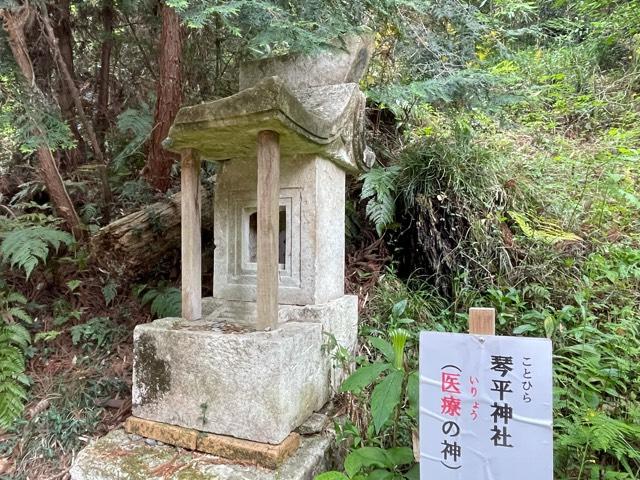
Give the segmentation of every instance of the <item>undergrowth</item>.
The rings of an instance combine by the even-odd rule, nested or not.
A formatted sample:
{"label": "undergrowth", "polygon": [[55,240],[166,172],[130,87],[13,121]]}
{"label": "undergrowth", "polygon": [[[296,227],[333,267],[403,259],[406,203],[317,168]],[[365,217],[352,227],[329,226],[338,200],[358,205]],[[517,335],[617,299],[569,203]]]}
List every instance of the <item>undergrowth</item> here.
{"label": "undergrowth", "polygon": [[409,394],[398,396],[397,410],[381,428],[376,418],[375,391],[382,375],[369,365],[382,365],[389,359],[383,344],[397,327],[408,331],[403,371],[417,370],[417,341],[420,330],[466,332],[469,306],[495,307],[498,334],[550,337],[554,346],[555,479],[640,479],[640,378],[636,367],[640,360],[640,127],[638,69],[633,60],[612,67],[600,53],[600,41],[587,41],[577,46],[562,45],[522,49],[484,66],[496,76],[496,88],[518,93],[498,110],[470,112],[452,121],[429,109],[420,113],[415,126],[405,134],[406,147],[387,164],[365,174],[362,195],[368,203],[367,216],[384,236],[395,261],[366,300],[360,334],[364,343],[357,363],[372,373],[368,383],[342,386],[351,402],[350,420],[338,430],[354,454],[343,472],[330,472],[320,479],[367,478],[417,478],[410,461],[393,462],[388,449],[410,448],[416,441],[417,422]]}

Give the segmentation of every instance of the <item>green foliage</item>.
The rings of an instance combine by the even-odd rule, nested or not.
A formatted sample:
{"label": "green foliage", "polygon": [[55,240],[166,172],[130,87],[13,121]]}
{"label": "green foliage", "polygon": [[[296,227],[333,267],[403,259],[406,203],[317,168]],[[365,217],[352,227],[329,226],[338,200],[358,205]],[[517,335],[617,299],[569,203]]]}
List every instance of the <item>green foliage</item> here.
{"label": "green foliage", "polygon": [[327,46],[339,36],[358,30],[363,20],[364,2],[347,10],[342,3],[317,0],[307,0],[303,2],[287,3],[263,0],[238,0],[231,2],[222,2],[214,0],[170,0],[166,3],[177,10],[190,28],[202,28],[209,24],[217,24],[230,34],[244,41],[243,50],[257,56],[279,55],[290,52],[311,52]]}
{"label": "green foliage", "polygon": [[108,305],[114,300],[117,295],[117,290],[118,284],[113,278],[109,278],[102,288],[103,297],[106,305]]}
{"label": "green foliage", "polygon": [[11,267],[17,266],[23,270],[28,278],[34,269],[41,263],[45,263],[50,253],[50,248],[57,252],[61,245],[70,246],[74,245],[74,238],[68,233],[60,230],[54,227],[46,226],[33,226],[14,230],[5,234],[0,245],[0,253],[3,257],[5,261],[10,263]]}
{"label": "green foliage", "polygon": [[0,427],[7,429],[22,412],[27,397],[26,388],[29,382],[28,378],[24,375],[25,365],[23,350],[29,340],[29,336],[24,328],[14,324],[0,326]]}
{"label": "green foliage", "polygon": [[27,90],[19,78],[14,65],[0,61],[1,72],[0,79],[0,166],[11,161],[11,154],[1,150],[17,148],[22,154],[29,154],[35,152],[38,147],[43,146],[53,149],[68,149],[74,146],[68,125],[61,119],[58,110],[43,97]]}
{"label": "green foliage", "polygon": [[69,369],[57,376],[47,385],[45,408],[38,410],[31,419],[20,419],[14,426],[19,431],[29,431],[29,435],[17,437],[20,441],[20,450],[10,439],[0,445],[0,453],[4,456],[13,452],[18,461],[14,478],[25,478],[33,473],[34,465],[33,458],[39,458],[57,466],[61,462],[60,451],[79,451],[86,446],[86,438],[90,436],[98,436],[102,434],[102,420],[105,408],[101,406],[103,399],[124,398],[130,393],[130,388],[124,377],[114,375],[105,365],[105,355],[99,350],[95,350],[84,356],[80,354],[77,358],[78,369]]}
{"label": "green foliage", "polygon": [[142,305],[149,305],[151,312],[155,318],[174,317],[180,317],[181,313],[181,293],[179,289],[162,283],[156,287],[150,287],[146,285],[141,285],[136,288],[136,295],[140,297]]}
{"label": "green foliage", "polygon": [[400,170],[397,166],[386,168],[378,167],[370,170],[361,176],[363,183],[361,197],[364,200],[368,200],[366,207],[366,212],[367,216],[374,224],[379,236],[395,221],[395,201],[396,189],[395,182]]}
{"label": "green foliage", "polygon": [[511,210],[508,213],[516,223],[524,235],[529,238],[551,243],[566,241],[581,241],[580,237],[570,232],[563,231],[557,224],[533,215],[527,215]]}
{"label": "green foliage", "polygon": [[128,137],[128,140],[113,159],[114,167],[115,171],[123,171],[125,163],[129,158],[139,152],[141,148],[150,136],[153,125],[153,115],[148,105],[144,102],[139,109],[129,108],[120,114],[117,119],[117,128],[120,135]]}
{"label": "green foliage", "polygon": [[25,374],[25,351],[30,342],[30,335],[23,325],[31,323],[31,319],[24,309],[27,300],[21,295],[8,289],[4,283],[0,281],[0,428],[9,428],[22,412],[27,398],[27,388],[29,384],[29,379]]}
{"label": "green foliage", "polygon": [[81,345],[86,349],[99,348],[107,344],[113,343],[114,339],[118,337],[121,333],[122,329],[115,324],[109,317],[95,317],[84,323],[73,326],[70,330],[71,334],[71,338],[74,345]]}
{"label": "green foliage", "polygon": [[[360,400],[369,402],[372,422],[368,430],[371,440],[385,431],[392,432],[394,443],[397,439],[398,429],[402,428],[398,423],[402,407],[415,423],[417,411],[417,372],[405,370],[405,350],[411,335],[407,330],[396,328],[388,332],[391,343],[379,337],[370,337],[369,342],[388,362],[364,363],[344,381],[340,388],[341,392],[350,392],[357,395]],[[413,479],[418,477],[411,448],[405,447],[384,448],[377,446],[363,446],[353,450],[345,459],[344,467],[347,477],[338,472],[329,472],[315,480],[326,478],[373,479],[387,478],[392,479]],[[394,305],[392,314],[397,318],[403,315],[408,302],[404,301]],[[366,440],[347,425],[342,428],[342,434],[357,435],[359,445]]]}
{"label": "green foliage", "polygon": [[[451,291],[437,289],[438,275],[399,280],[394,268],[384,275],[369,298],[367,317],[361,328],[371,366],[393,361],[389,346],[379,340],[380,333],[395,327],[404,315],[416,321],[401,326],[416,335],[421,329],[465,332],[469,306],[495,306],[499,334],[550,337],[554,343],[555,479],[637,478],[640,472],[638,425],[640,421],[639,386],[635,366],[640,361],[639,312],[640,285],[638,237],[639,160],[638,152],[637,75],[634,70],[602,72],[602,61],[597,55],[600,42],[589,39],[577,45],[555,44],[551,47],[525,48],[504,59],[495,46],[481,52],[502,88],[520,94],[492,115],[475,111],[459,127],[434,110],[426,107],[405,136],[405,148],[389,164],[397,170],[388,184],[394,186],[389,198],[395,198],[395,216],[388,224],[407,229],[406,214],[412,222],[426,224],[424,240],[411,245],[410,256],[420,258],[411,265],[424,265],[420,251],[455,234],[459,246],[441,258],[464,254],[451,263]],[[378,434],[373,426],[346,424],[343,434],[354,438],[353,449],[363,446],[393,447],[407,445],[416,426],[413,398],[417,398],[417,379],[408,377],[405,402],[400,402],[396,440],[384,427]],[[356,392],[363,405],[360,415],[369,415],[372,390],[383,374],[371,375],[368,387],[363,376]],[[415,368],[417,352],[409,341],[406,368]],[[393,229],[384,234],[391,246],[398,241]],[[447,218],[460,218],[460,222],[447,223]],[[433,218],[447,224],[444,229]]]}
{"label": "green foliage", "polygon": [[360,367],[343,382],[340,388],[341,392],[360,392],[366,387],[368,387],[377,380],[381,373],[389,369],[390,365],[386,363],[375,363],[369,364]]}
{"label": "green foliage", "polygon": [[404,376],[403,370],[395,370],[391,372],[378,384],[374,388],[371,395],[371,405],[372,419],[376,434],[380,431],[388,420],[398,405],[401,399]]}

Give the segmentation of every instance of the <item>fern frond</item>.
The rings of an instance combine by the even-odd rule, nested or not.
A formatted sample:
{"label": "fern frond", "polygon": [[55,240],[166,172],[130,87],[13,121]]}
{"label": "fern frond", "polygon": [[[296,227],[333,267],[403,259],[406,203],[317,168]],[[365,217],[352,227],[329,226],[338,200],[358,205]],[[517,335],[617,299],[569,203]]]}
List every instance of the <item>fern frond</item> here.
{"label": "fern frond", "polygon": [[398,165],[385,168],[374,168],[360,177],[364,181],[362,187],[361,198],[368,201],[366,207],[366,215],[374,224],[379,236],[394,222],[395,216],[396,184],[396,180],[400,171]]}
{"label": "fern frond", "polygon": [[139,150],[142,145],[146,142],[151,133],[153,125],[153,115],[148,105],[143,104],[141,109],[128,109],[119,115],[117,121],[117,128],[121,133],[130,135],[131,139],[115,157],[113,162],[117,171],[122,167],[122,163],[129,157]]}
{"label": "fern frond", "polygon": [[25,367],[25,362],[23,350],[30,341],[29,333],[22,327],[15,324],[0,326],[0,428],[8,428],[11,424],[22,412],[27,398],[26,387],[29,383],[29,379],[24,375]]}
{"label": "fern frond", "polygon": [[539,217],[525,214],[514,211],[507,212],[515,222],[526,237],[536,240],[540,240],[549,243],[556,243],[562,241],[582,241],[581,237],[571,232],[565,231],[557,224],[549,220]]}
{"label": "fern frond", "polygon": [[11,267],[17,266],[25,271],[27,278],[40,263],[46,263],[51,246],[56,252],[62,244],[70,247],[74,242],[73,237],[68,233],[49,226],[33,226],[31,227],[16,229],[6,234],[0,246],[0,254],[10,263]]}

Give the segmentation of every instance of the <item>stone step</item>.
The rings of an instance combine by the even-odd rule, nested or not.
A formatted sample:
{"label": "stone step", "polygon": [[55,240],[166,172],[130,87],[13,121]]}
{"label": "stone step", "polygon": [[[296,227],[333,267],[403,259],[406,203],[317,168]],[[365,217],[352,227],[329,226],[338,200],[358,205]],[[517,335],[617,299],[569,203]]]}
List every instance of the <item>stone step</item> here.
{"label": "stone step", "polygon": [[293,455],[275,470],[236,461],[232,461],[216,456],[187,450],[147,440],[140,436],[127,434],[123,429],[117,429],[92,443],[78,454],[70,471],[71,480],[183,480],[187,479],[210,480],[313,480],[316,475],[335,467],[330,459],[335,459],[335,444],[333,434],[325,433],[301,438],[300,446]]}

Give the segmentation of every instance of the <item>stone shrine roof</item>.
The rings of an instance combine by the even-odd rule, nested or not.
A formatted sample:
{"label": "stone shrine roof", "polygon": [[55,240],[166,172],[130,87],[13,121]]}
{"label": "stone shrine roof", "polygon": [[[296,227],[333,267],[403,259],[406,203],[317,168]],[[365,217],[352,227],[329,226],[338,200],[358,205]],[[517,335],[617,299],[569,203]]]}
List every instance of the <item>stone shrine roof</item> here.
{"label": "stone shrine roof", "polygon": [[357,170],[364,150],[364,114],[365,98],[355,82],[293,89],[277,76],[271,76],[232,96],[194,106],[181,108],[164,144],[165,148],[175,152],[191,148],[198,150],[205,160],[224,160],[256,156],[256,139],[259,131],[272,130],[280,134],[280,148],[282,157],[304,154],[320,154],[348,170]]}

